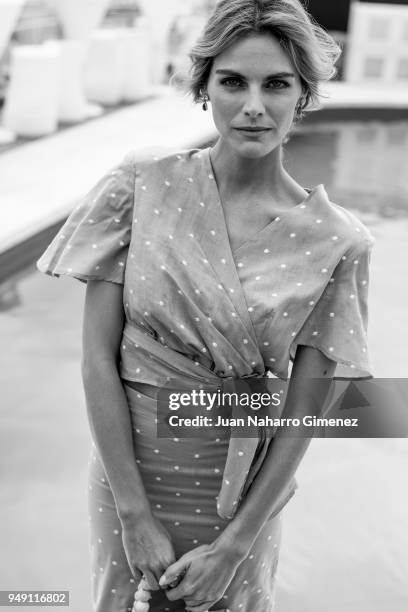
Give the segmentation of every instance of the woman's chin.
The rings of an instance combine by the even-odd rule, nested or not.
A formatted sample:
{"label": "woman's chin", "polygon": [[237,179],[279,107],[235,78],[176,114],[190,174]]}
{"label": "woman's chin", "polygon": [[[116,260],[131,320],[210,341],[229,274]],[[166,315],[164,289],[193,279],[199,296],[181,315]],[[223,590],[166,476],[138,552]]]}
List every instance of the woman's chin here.
{"label": "woman's chin", "polygon": [[245,142],[241,142],[235,145],[234,148],[239,155],[243,157],[251,159],[255,159],[264,157],[272,152],[276,148],[277,144],[275,143],[267,143],[259,141],[247,141]]}

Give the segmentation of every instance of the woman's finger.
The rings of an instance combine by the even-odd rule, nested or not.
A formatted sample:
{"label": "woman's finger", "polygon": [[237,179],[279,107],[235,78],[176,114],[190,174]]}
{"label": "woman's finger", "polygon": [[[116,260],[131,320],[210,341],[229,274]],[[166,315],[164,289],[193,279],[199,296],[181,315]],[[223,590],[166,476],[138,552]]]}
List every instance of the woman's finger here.
{"label": "woman's finger", "polygon": [[165,588],[175,581],[187,571],[188,565],[187,560],[182,557],[177,561],[169,566],[159,580],[159,584],[161,588]]}
{"label": "woman's finger", "polygon": [[143,572],[145,578],[147,582],[149,591],[150,590],[160,590],[160,587],[158,581],[151,570],[146,568]]}

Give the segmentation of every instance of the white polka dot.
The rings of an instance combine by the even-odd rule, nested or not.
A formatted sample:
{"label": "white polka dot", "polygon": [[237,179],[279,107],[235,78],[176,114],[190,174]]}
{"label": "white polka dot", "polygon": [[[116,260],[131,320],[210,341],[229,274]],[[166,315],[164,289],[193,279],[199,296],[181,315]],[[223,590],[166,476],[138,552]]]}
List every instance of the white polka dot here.
{"label": "white polka dot", "polygon": [[327,273],[328,271],[328,269],[326,268],[322,268],[321,271],[323,273]]}
{"label": "white polka dot", "polygon": [[309,300],[309,305],[312,306],[316,303],[312,300],[310,302]]}
{"label": "white polka dot", "polygon": [[334,351],[334,347],[329,347],[329,351],[332,352]]}
{"label": "white polka dot", "polygon": [[270,253],[270,250],[268,249],[264,249],[264,253],[266,254]]}
{"label": "white polka dot", "polygon": [[332,236],[332,240],[335,241],[339,240],[338,239],[338,236],[334,235],[336,236]]}
{"label": "white polka dot", "polygon": [[318,224],[322,223],[322,219],[316,219],[316,223]]}
{"label": "white polka dot", "polygon": [[304,253],[308,256],[311,255],[311,251],[307,251]]}
{"label": "white polka dot", "polygon": [[288,312],[284,312],[283,315],[284,317],[288,317]]}
{"label": "white polka dot", "polygon": [[290,238],[292,238],[296,237],[296,233],[291,233],[290,236]]}
{"label": "white polka dot", "polygon": [[335,313],[334,312],[330,312],[329,316],[332,318],[336,317],[335,316]]}

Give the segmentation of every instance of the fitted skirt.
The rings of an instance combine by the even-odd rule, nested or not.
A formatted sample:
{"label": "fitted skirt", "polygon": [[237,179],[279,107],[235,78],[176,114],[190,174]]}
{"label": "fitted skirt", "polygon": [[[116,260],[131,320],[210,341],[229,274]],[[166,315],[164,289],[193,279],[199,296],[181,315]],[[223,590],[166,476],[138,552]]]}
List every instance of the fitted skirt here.
{"label": "fitted skirt", "polygon": [[[212,543],[230,521],[218,517],[216,504],[228,451],[230,431],[224,427],[203,428],[200,437],[159,438],[157,434],[157,400],[141,391],[133,382],[131,387],[123,381],[132,423],[135,456],[152,510],[170,534],[177,559],[196,546]],[[130,612],[140,576],[132,576],[122,544],[121,527],[112,493],[102,464],[94,444],[90,453],[88,498],[89,504],[93,612]],[[212,611],[251,612],[270,612],[274,610],[276,578],[281,536],[281,511],[266,522],[246,558],[241,564],[222,599],[209,609]],[[150,602],[150,612],[184,612],[184,601],[170,602],[163,591],[156,591]]]}

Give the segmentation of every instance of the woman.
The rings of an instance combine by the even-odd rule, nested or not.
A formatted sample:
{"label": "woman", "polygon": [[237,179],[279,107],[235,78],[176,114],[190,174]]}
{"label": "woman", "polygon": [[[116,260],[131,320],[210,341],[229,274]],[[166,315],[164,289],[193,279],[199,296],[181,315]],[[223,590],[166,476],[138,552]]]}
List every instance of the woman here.
{"label": "woman", "polygon": [[310,393],[301,393],[300,380],[314,378],[331,379],[337,366],[339,375],[355,378],[371,376],[366,343],[368,265],[373,239],[365,226],[352,213],[330,202],[322,184],[307,191],[282,167],[282,147],[293,124],[317,99],[319,82],[332,77],[339,50],[331,38],[312,22],[298,0],[222,0],[216,7],[193,53],[191,91],[206,111],[210,102],[219,137],[215,147],[138,161],[132,153],[98,183],[74,211],[38,262],[38,269],[55,277],[65,273],[87,283],[83,333],[83,380],[94,445],[90,465],[90,504],[94,611],[103,612],[131,611],[135,589],[143,573],[152,590],[151,611],[214,610],[264,612],[273,610],[280,537],[280,512],[296,489],[294,474],[309,444],[305,438],[282,438],[279,428],[273,441],[231,438],[229,427],[202,428],[200,438],[157,436],[157,401],[159,388],[175,378],[179,386],[226,383],[268,375],[287,379],[289,360],[294,361],[284,409],[289,416],[316,413],[323,404],[328,390]]}

